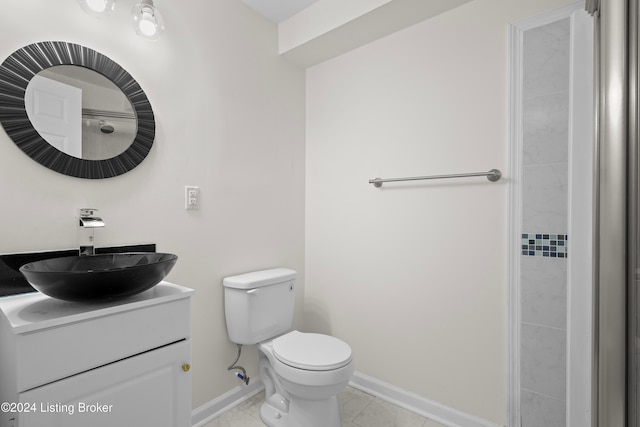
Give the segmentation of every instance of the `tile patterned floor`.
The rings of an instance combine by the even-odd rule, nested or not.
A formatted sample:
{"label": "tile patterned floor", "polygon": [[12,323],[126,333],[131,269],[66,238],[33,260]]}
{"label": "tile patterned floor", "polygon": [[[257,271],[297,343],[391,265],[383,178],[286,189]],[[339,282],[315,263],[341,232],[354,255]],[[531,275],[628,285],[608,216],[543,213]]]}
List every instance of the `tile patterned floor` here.
{"label": "tile patterned floor", "polygon": [[[340,412],[342,421],[342,427],[444,427],[443,425],[396,406],[348,386],[345,391],[339,395]],[[259,409],[264,399],[264,393],[261,393],[227,412],[204,426],[207,427],[265,427],[259,417]]]}

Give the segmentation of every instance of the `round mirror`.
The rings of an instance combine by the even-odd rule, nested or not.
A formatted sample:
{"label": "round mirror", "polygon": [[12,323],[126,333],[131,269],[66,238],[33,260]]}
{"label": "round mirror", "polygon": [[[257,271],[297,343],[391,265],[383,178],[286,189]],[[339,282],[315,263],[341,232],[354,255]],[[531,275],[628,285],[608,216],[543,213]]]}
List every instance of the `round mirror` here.
{"label": "round mirror", "polygon": [[106,57],[88,48],[64,42],[44,42],[27,46],[15,52],[0,65],[0,122],[9,136],[31,158],[48,168],[67,175],[92,179],[113,177],[131,170],[144,160],[152,146],[155,134],[154,116],[148,99],[136,81],[120,66]]}

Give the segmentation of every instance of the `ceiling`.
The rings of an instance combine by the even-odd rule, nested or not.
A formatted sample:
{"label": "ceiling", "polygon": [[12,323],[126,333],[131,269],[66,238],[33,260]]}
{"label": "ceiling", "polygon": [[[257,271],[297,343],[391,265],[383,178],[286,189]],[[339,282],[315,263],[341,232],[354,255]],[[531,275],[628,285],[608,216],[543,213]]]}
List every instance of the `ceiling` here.
{"label": "ceiling", "polygon": [[271,21],[279,23],[294,15],[319,0],[241,0],[246,4]]}
{"label": "ceiling", "polygon": [[335,57],[410,26],[446,12],[474,0],[247,0],[240,0],[245,4],[278,26],[278,53],[288,61],[301,67],[306,68]]}

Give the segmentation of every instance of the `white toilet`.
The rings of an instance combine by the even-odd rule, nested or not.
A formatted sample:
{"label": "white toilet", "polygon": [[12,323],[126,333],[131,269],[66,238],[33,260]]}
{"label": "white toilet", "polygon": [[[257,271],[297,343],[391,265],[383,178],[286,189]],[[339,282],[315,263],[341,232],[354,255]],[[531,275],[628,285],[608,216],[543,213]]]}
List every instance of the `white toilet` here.
{"label": "white toilet", "polygon": [[228,334],[231,341],[237,344],[259,344],[259,374],[265,386],[266,399],[261,408],[260,415],[264,423],[271,427],[337,427],[341,425],[336,395],[346,387],[354,371],[351,349],[348,344],[336,338],[326,335],[291,330],[294,309],[295,271],[283,268],[276,268],[224,278],[225,312]]}

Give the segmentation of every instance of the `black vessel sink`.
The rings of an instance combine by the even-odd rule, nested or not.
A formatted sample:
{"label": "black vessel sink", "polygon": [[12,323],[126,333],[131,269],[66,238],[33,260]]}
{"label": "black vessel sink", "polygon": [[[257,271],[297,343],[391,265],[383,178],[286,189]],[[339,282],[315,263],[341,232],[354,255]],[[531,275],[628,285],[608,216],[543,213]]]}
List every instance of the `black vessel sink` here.
{"label": "black vessel sink", "polygon": [[151,288],[163,280],[173,267],[178,258],[175,254],[159,253],[113,253],[107,254],[80,256],[72,256],[42,260],[26,264],[21,267],[20,271],[34,288],[51,297],[67,301],[86,302],[104,302],[123,298],[137,294]]}

